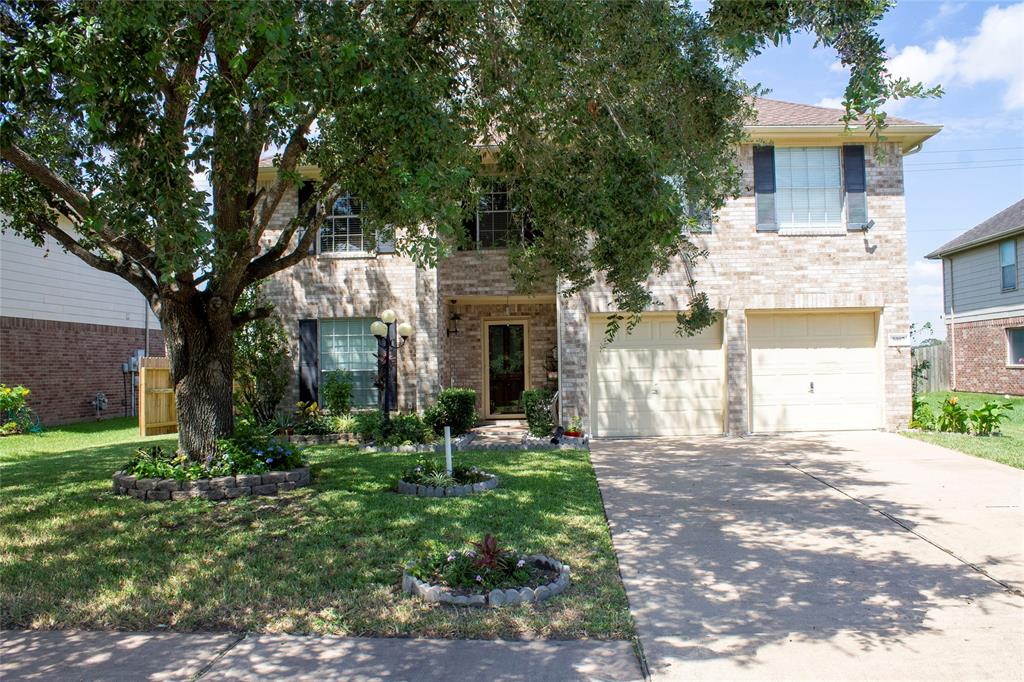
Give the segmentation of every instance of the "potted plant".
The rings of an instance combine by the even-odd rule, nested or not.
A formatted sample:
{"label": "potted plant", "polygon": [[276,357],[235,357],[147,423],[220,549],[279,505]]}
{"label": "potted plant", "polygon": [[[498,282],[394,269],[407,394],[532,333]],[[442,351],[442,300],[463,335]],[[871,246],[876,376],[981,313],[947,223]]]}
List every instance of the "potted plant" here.
{"label": "potted plant", "polygon": [[578,438],[583,436],[582,425],[582,418],[577,415],[571,418],[564,433],[565,436]]}

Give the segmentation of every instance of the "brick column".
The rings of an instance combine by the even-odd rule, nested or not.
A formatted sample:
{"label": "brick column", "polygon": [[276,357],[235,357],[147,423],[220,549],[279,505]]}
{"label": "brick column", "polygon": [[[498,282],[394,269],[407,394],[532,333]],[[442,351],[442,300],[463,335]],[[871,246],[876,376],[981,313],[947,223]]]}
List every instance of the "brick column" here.
{"label": "brick column", "polygon": [[724,324],[726,363],[727,406],[726,421],[726,431],[728,435],[736,436],[745,434],[749,432],[748,407],[747,331],[745,313],[744,309],[729,309],[726,313]]}

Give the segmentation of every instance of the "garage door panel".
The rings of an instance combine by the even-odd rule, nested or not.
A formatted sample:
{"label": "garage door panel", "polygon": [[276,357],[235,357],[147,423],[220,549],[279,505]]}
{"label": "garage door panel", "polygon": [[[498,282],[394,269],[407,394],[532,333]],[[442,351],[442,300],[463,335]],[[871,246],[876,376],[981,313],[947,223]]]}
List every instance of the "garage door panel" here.
{"label": "garage door panel", "polygon": [[721,322],[696,337],[681,337],[675,333],[676,325],[674,317],[647,317],[629,336],[621,332],[612,344],[602,347],[605,321],[598,317],[591,322],[590,368],[591,412],[595,434],[599,436],[666,436],[723,433],[724,363]]}
{"label": "garage door panel", "polygon": [[751,427],[754,432],[879,428],[881,412],[880,405],[881,386],[876,345],[876,317],[874,313],[823,313],[819,314],[755,314],[748,317],[748,342],[749,346]]}

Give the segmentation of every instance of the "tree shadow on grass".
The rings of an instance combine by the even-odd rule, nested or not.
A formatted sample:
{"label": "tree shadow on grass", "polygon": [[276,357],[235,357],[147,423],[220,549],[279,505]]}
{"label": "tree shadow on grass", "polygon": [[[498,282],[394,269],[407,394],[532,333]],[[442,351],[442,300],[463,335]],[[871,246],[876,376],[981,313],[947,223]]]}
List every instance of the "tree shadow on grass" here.
{"label": "tree shadow on grass", "polygon": [[[131,444],[21,461],[5,467],[1,581],[6,587],[1,599],[4,627],[72,627],[266,630],[375,635],[514,636],[530,635],[628,637],[632,631],[592,471],[586,453],[459,453],[459,460],[499,472],[504,483],[496,491],[452,499],[419,498],[390,492],[395,477],[415,461],[416,455],[367,455],[343,448],[313,449],[314,485],[273,498],[243,498],[227,502],[146,503],[110,493],[110,475],[130,454]],[[409,599],[398,590],[403,561],[430,549],[466,546],[487,532],[524,551],[542,551],[563,558],[574,566],[574,587],[566,597],[538,607],[468,613]]]}

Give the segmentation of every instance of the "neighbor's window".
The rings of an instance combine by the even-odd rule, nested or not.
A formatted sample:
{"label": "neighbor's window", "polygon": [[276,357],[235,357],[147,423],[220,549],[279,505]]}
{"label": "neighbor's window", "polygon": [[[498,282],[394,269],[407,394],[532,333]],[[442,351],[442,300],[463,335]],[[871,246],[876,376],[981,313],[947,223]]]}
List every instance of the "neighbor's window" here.
{"label": "neighbor's window", "polygon": [[[320,319],[320,363],[321,373],[342,369],[353,373],[353,405],[362,407],[377,405],[377,390],[374,385],[377,365],[375,354],[377,350],[377,339],[370,331],[371,318]],[[321,379],[320,386],[325,383]]]}
{"label": "neighbor's window", "polygon": [[330,215],[326,218],[320,231],[319,246],[320,253],[367,253],[369,244],[363,232],[361,216],[362,210],[362,202],[350,195],[343,195],[335,201]]}
{"label": "neighbor's window", "polygon": [[1006,329],[1007,337],[1008,352],[1007,363],[1010,365],[1017,365],[1024,366],[1024,327],[1010,328]]}
{"label": "neighbor's window", "polygon": [[798,148],[776,147],[774,151],[776,179],[776,214],[779,227],[843,227],[843,192],[841,168],[840,149],[836,147],[804,147]]}
{"label": "neighbor's window", "polygon": [[474,240],[481,248],[503,247],[508,245],[513,227],[512,211],[509,204],[507,186],[500,184],[494,184],[490,191],[483,194],[480,198],[475,216],[475,229]]}
{"label": "neighbor's window", "polygon": [[1017,287],[1017,265],[1016,244],[1016,240],[1008,240],[1000,243],[999,248],[1002,289],[1004,291],[1015,290]]}

